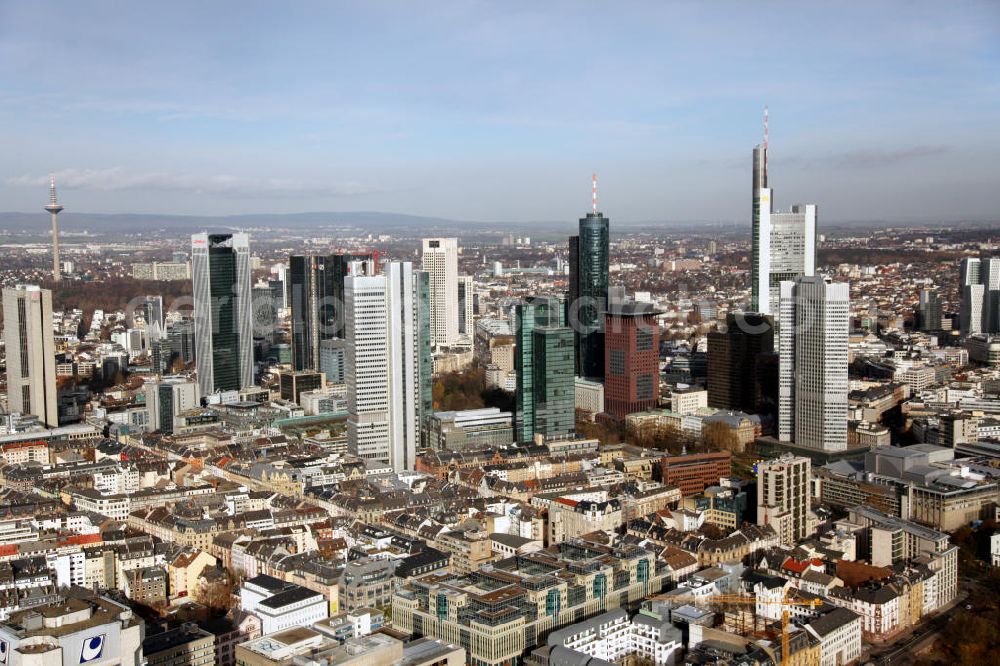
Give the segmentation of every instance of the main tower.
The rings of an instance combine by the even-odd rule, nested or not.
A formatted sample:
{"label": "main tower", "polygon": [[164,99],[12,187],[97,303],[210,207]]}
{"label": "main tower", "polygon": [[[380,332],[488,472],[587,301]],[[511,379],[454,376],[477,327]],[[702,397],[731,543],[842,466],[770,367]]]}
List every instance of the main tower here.
{"label": "main tower", "polygon": [[53,261],[53,280],[58,283],[61,279],[61,268],[59,254],[58,223],[57,216],[64,208],[57,200],[57,194],[54,179],[54,175],[50,174],[50,182],[49,203],[43,208],[50,213],[52,225]]}

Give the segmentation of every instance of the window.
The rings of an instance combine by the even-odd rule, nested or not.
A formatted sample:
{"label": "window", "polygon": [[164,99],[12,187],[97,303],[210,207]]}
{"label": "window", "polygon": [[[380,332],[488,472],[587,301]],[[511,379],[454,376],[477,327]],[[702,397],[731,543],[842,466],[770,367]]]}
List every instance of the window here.
{"label": "window", "polygon": [[639,327],[636,331],[636,347],[637,351],[648,351],[653,349],[653,331],[649,329]]}
{"label": "window", "polygon": [[610,353],[610,359],[609,363],[610,367],[610,371],[612,375],[621,376],[625,375],[625,354],[624,350],[612,349]]}
{"label": "window", "polygon": [[653,375],[649,374],[636,376],[636,396],[637,400],[648,400],[654,397],[653,391],[654,381]]}

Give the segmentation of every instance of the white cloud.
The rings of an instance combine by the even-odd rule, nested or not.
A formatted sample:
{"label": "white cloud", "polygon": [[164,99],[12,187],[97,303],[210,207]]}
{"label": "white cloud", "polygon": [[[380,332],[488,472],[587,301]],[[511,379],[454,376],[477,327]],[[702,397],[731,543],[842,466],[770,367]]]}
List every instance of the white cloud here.
{"label": "white cloud", "polygon": [[[54,173],[58,188],[111,192],[109,191],[137,190],[171,192],[184,192],[232,197],[266,198],[325,197],[355,196],[380,191],[355,182],[324,183],[313,180],[299,180],[280,178],[262,178],[239,176],[225,174],[201,175],[171,172],[146,172],[130,170],[123,167],[113,167],[102,169],[67,169]],[[6,185],[43,188],[48,185],[49,175],[23,175],[6,179]]]}

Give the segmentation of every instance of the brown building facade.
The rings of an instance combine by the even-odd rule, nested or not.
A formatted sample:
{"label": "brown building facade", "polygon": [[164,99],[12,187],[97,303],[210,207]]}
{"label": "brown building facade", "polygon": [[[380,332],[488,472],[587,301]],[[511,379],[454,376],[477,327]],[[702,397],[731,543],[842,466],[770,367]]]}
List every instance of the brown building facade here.
{"label": "brown building facade", "polygon": [[661,313],[646,303],[627,302],[610,305],[605,315],[605,413],[622,420],[627,414],[642,411],[656,407],[659,399],[659,355],[660,333],[656,316]]}
{"label": "brown building facade", "polygon": [[659,470],[660,480],[663,484],[678,486],[684,496],[702,493],[707,486],[718,485],[720,478],[731,476],[731,453],[727,451],[718,452],[700,453],[677,456],[668,456],[660,459]]}

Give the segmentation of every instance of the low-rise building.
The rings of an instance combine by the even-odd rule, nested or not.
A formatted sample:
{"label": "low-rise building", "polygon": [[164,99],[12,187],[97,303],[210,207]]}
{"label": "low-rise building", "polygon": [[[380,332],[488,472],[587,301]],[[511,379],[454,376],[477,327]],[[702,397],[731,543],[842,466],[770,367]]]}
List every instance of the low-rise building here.
{"label": "low-rise building", "polygon": [[200,628],[193,622],[172,629],[147,635],[141,644],[146,666],[200,666],[215,662],[215,635]]}

